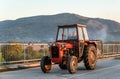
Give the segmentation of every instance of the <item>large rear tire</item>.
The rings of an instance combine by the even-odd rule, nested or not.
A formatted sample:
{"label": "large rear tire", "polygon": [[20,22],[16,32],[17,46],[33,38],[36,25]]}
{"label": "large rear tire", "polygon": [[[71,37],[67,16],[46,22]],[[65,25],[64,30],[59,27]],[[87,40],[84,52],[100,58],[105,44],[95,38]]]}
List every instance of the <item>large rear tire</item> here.
{"label": "large rear tire", "polygon": [[77,72],[78,65],[78,61],[76,56],[70,56],[69,58],[68,56],[67,67],[68,71],[71,75],[72,74]]}
{"label": "large rear tire", "polygon": [[51,65],[51,61],[50,57],[46,56],[44,56],[43,58],[42,56],[41,62],[40,66],[41,64],[41,68],[42,72],[46,73],[50,72],[52,64]]}
{"label": "large rear tire", "polygon": [[87,70],[91,70],[95,69],[96,65],[97,57],[97,50],[95,46],[91,44],[89,45],[86,47],[85,46],[84,55],[84,59],[83,57],[84,61],[84,64]]}

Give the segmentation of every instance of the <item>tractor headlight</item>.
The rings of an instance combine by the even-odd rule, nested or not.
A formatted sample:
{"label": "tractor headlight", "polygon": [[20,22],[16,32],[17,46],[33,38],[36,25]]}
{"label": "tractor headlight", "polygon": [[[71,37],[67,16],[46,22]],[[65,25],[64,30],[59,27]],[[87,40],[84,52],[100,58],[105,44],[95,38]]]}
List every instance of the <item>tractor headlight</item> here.
{"label": "tractor headlight", "polygon": [[67,46],[64,44],[62,44],[61,47],[64,48]]}

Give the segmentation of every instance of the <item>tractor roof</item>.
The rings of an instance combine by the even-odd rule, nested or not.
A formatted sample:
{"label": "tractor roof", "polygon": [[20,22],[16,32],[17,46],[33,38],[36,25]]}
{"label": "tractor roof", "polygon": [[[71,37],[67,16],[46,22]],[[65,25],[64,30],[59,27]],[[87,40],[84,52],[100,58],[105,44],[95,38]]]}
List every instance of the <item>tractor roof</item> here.
{"label": "tractor roof", "polygon": [[61,28],[62,27],[86,27],[86,25],[78,24],[70,24],[72,25],[67,25],[57,26]]}

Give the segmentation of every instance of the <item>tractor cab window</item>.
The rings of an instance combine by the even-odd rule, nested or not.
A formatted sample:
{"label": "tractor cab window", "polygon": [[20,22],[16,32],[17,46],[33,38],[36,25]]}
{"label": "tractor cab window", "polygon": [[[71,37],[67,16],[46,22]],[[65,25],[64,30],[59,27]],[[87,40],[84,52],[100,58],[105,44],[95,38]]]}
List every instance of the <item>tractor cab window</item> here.
{"label": "tractor cab window", "polygon": [[64,28],[59,28],[57,40],[73,40],[77,39],[77,34],[76,27],[72,27],[66,28],[68,27]]}
{"label": "tractor cab window", "polygon": [[85,36],[85,40],[89,40],[88,33],[87,34],[87,29],[85,28],[83,28],[84,36]]}
{"label": "tractor cab window", "polygon": [[82,28],[79,27],[78,30],[79,40],[83,40],[83,37]]}

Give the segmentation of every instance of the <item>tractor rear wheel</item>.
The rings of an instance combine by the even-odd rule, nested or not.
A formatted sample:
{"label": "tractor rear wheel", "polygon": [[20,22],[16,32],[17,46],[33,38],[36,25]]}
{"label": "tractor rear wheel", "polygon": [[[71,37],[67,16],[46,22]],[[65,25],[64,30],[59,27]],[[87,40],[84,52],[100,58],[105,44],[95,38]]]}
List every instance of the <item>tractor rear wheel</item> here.
{"label": "tractor rear wheel", "polygon": [[84,64],[87,70],[93,70],[95,68],[97,59],[97,51],[95,46],[91,44],[87,46],[84,51],[84,59],[83,57],[84,61]]}
{"label": "tractor rear wheel", "polygon": [[50,72],[52,64],[51,65],[51,61],[50,57],[46,56],[44,56],[43,58],[42,56],[41,63],[41,70],[45,73],[46,73]]}
{"label": "tractor rear wheel", "polygon": [[68,56],[67,66],[68,72],[72,74],[76,72],[77,72],[78,65],[78,61],[76,56],[70,56],[69,58]]}

